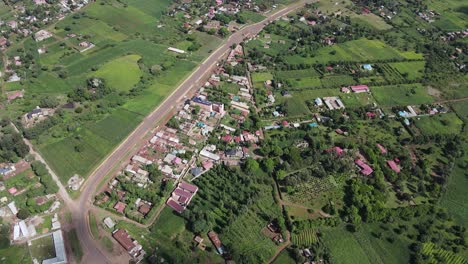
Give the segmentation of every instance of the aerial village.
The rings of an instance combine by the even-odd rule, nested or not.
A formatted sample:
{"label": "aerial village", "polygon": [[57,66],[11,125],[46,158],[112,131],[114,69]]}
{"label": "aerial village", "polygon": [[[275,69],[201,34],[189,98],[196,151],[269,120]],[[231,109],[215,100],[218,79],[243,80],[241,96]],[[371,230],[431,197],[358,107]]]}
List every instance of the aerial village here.
{"label": "aerial village", "polygon": [[[261,65],[248,65],[249,70],[241,74],[234,70],[239,63],[243,62],[244,54],[242,45],[238,45],[229,51],[227,58],[218,65],[206,82],[190,98],[186,97],[182,104],[178,105],[165,126],[157,127],[150,138],[118,175],[109,182],[96,197],[95,204],[105,209],[141,223],[145,223],[153,218],[158,208],[164,204],[180,215],[190,208],[190,201],[197,195],[198,187],[192,182],[217,165],[238,166],[247,158],[256,158],[254,153],[263,137],[264,131],[275,129],[304,127],[315,128],[331,119],[321,113],[325,110],[346,109],[340,97],[352,94],[371,94],[371,88],[366,85],[355,85],[338,88],[342,95],[321,97],[314,100],[317,112],[308,120],[286,121],[280,107],[270,108],[275,103],[274,88],[282,85],[270,79],[263,83],[268,95],[265,102],[254,102],[253,87],[250,77],[250,72],[266,69]],[[389,118],[404,117],[404,123],[409,125],[411,118],[427,115],[443,114],[448,111],[443,105],[413,106],[409,105],[395,114],[389,114]],[[114,229],[113,236],[136,261],[141,260],[145,252],[136,239],[131,237],[124,229]],[[241,124],[249,117],[250,111],[267,112],[274,118],[281,119],[267,124],[260,130],[239,129]],[[369,177],[374,171],[362,153],[355,153],[354,163],[356,172]],[[396,157],[388,157],[384,142],[375,146],[386,159],[387,166],[396,173],[400,173],[400,160]],[[159,182],[163,191],[158,192],[159,199],[152,199],[146,192],[127,187],[130,185],[143,190],[150,184]],[[373,107],[365,114],[368,119],[384,118],[385,114],[374,102]],[[221,256],[224,250],[222,243],[214,231],[209,231],[208,236],[218,252]],[[268,229],[274,242],[280,243],[284,241],[277,227],[272,223],[268,223]],[[348,150],[336,146],[328,150],[340,157]],[[109,217],[104,220],[107,227],[113,229],[115,225],[113,218]],[[197,236],[193,239],[202,249],[205,245],[201,237]],[[348,132],[338,128],[334,131],[338,135],[346,136]],[[372,64],[363,64],[362,70],[372,71]],[[286,97],[290,95],[287,91],[280,94]]]}

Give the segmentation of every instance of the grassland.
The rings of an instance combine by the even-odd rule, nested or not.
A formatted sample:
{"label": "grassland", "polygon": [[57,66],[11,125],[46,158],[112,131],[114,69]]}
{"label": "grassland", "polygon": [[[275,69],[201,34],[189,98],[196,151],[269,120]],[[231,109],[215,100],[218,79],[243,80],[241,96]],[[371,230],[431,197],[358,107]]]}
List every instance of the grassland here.
{"label": "grassland", "polygon": [[[468,199],[466,195],[466,187],[468,183],[468,179],[466,171],[466,165],[468,161],[468,155],[465,154],[464,157],[459,158],[456,162],[447,184],[445,191],[440,201],[440,205],[446,208],[449,212],[459,224],[463,224],[467,222],[468,218]],[[465,149],[466,152],[466,146]]]}
{"label": "grassland", "polygon": [[427,92],[427,88],[419,84],[402,84],[400,85],[395,85],[383,86],[371,87],[371,91],[376,100],[380,105],[389,106],[419,105],[422,104],[434,102],[434,98],[430,96]]}
{"label": "grassland", "polygon": [[443,30],[452,31],[461,30],[466,28],[467,26],[468,15],[466,10],[467,8],[466,2],[457,0],[448,0],[443,2],[434,0],[430,0],[432,1],[428,1],[428,7],[437,11],[440,15],[437,20],[434,24]]}
{"label": "grassland", "polygon": [[90,211],[88,215],[89,221],[91,232],[94,238],[97,239],[99,238],[99,230],[96,218]]}
{"label": "grassland", "polygon": [[127,91],[140,81],[139,80],[142,75],[137,62],[141,57],[138,55],[129,55],[116,59],[102,66],[99,70],[94,73],[90,73],[90,77],[99,77],[108,80],[106,84],[112,88],[116,89],[120,91]]}
{"label": "grassland", "polygon": [[32,263],[32,260],[30,255],[28,251],[28,246],[26,245],[12,245],[7,248],[3,249],[0,249],[0,263],[11,264],[15,264]]}
{"label": "grassland", "polygon": [[285,57],[285,61],[290,64],[314,64],[344,61],[357,61],[355,62],[364,61],[387,60],[395,59],[399,60],[410,59],[421,59],[423,58],[422,54],[419,54],[412,51],[400,51],[378,40],[359,39],[335,45],[321,48],[317,50],[317,54],[313,57],[301,57],[297,55],[287,56]]}
{"label": "grassland", "polygon": [[[87,128],[79,131],[75,136],[66,138],[49,144],[39,145],[39,150],[48,160],[49,164],[59,176],[65,182],[76,173],[80,175],[86,176],[90,170],[98,164],[102,158],[136,126],[142,117],[128,111],[122,109],[114,112],[110,115]],[[76,146],[82,146],[82,151],[76,151]]]}
{"label": "grassland", "polygon": [[32,258],[34,258],[41,262],[46,259],[52,258],[56,256],[55,254],[55,250],[54,243],[52,235],[50,235],[31,241],[31,246],[30,244],[29,249],[31,253]]}
{"label": "grassland", "polygon": [[432,135],[435,134],[458,134],[461,130],[463,123],[463,121],[458,118],[456,114],[452,112],[453,113],[442,114],[433,116],[429,116],[421,117],[415,120],[415,124],[422,134]]}
{"label": "grassland", "polygon": [[468,124],[468,101],[463,101],[461,102],[456,102],[451,105],[454,110],[457,114],[465,123],[466,124]]}
{"label": "grassland", "polygon": [[111,239],[106,236],[105,236],[101,239],[101,243],[108,252],[112,252],[113,250],[113,243]]}
{"label": "grassland", "polygon": [[425,62],[423,61],[409,61],[407,62],[400,62],[388,63],[388,65],[402,75],[407,75],[406,79],[411,80],[417,80],[423,77],[424,75]]}
{"label": "grassland", "polygon": [[275,260],[273,263],[274,264],[296,264],[296,262],[292,257],[287,250],[283,250],[280,254]]}
{"label": "grassland", "polygon": [[80,242],[78,239],[75,228],[66,233],[67,242],[68,240],[70,244],[70,247],[74,255],[77,262],[81,262],[80,261],[83,255],[83,253]]}
{"label": "grassland", "polygon": [[354,263],[359,264],[370,263],[374,264],[381,263],[406,263],[409,258],[409,253],[407,247],[407,243],[397,238],[392,244],[383,238],[379,239],[374,237],[371,232],[377,228],[372,225],[367,225],[361,228],[363,229],[355,233],[351,233],[341,228],[323,230],[323,240],[325,245],[329,248],[331,255],[331,260],[335,263],[346,263],[350,264]]}

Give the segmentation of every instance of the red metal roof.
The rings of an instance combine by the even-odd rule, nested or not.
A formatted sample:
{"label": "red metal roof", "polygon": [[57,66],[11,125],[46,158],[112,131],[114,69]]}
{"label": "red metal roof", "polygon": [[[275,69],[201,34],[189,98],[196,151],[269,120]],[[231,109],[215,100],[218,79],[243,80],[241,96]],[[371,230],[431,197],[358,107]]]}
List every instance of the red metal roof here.
{"label": "red metal roof", "polygon": [[120,229],[115,232],[111,235],[126,249],[124,250],[130,251],[136,246],[133,242],[132,238],[129,235],[126,230],[122,229]]}
{"label": "red metal roof", "polygon": [[167,205],[180,214],[186,209],[183,207],[171,198],[170,197],[166,203]]}
{"label": "red metal roof", "polygon": [[222,246],[222,242],[220,240],[218,236],[214,231],[210,231],[209,233],[208,231],[208,236],[211,241],[216,248],[220,248]]}
{"label": "red metal roof", "polygon": [[394,172],[399,173],[400,173],[400,170],[399,166],[395,163],[396,162],[392,160],[388,160],[387,163],[388,165]]}
{"label": "red metal roof", "polygon": [[180,186],[180,188],[193,193],[197,191],[198,189],[198,187],[194,185],[186,183],[187,182],[180,182],[178,186],[179,188]]}

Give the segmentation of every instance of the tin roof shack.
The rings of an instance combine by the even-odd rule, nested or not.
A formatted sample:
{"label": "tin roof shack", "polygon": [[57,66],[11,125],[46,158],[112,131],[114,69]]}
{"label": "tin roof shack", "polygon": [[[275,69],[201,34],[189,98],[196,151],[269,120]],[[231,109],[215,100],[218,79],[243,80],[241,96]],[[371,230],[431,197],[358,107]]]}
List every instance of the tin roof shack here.
{"label": "tin roof shack", "polygon": [[218,236],[214,231],[210,231],[209,233],[208,231],[208,236],[210,240],[216,249],[219,254],[222,255],[224,254],[224,248],[221,241]]}

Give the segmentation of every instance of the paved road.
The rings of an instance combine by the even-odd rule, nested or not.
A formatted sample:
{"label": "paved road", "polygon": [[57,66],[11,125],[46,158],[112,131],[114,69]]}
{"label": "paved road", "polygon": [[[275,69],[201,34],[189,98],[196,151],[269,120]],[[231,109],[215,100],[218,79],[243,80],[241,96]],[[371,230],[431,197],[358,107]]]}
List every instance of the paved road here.
{"label": "paved road", "polygon": [[74,226],[77,230],[78,237],[83,247],[84,255],[82,263],[128,263],[128,259],[122,259],[121,257],[117,260],[105,252],[100,250],[100,246],[92,237],[90,231],[87,217],[96,188],[100,182],[106,175],[110,173],[124,161],[130,158],[133,148],[145,137],[146,133],[155,127],[157,123],[161,121],[190,90],[198,87],[200,81],[203,81],[230,47],[243,41],[246,36],[253,36],[259,33],[267,23],[281,17],[313,0],[301,0],[301,1],[287,7],[277,12],[268,15],[266,19],[261,22],[247,26],[232,35],[224,42],[222,46],[215,51],[170,95],[165,99],[163,103],[144,119],[140,125],[113,151],[89,177],[83,185],[80,199],[70,206]]}

